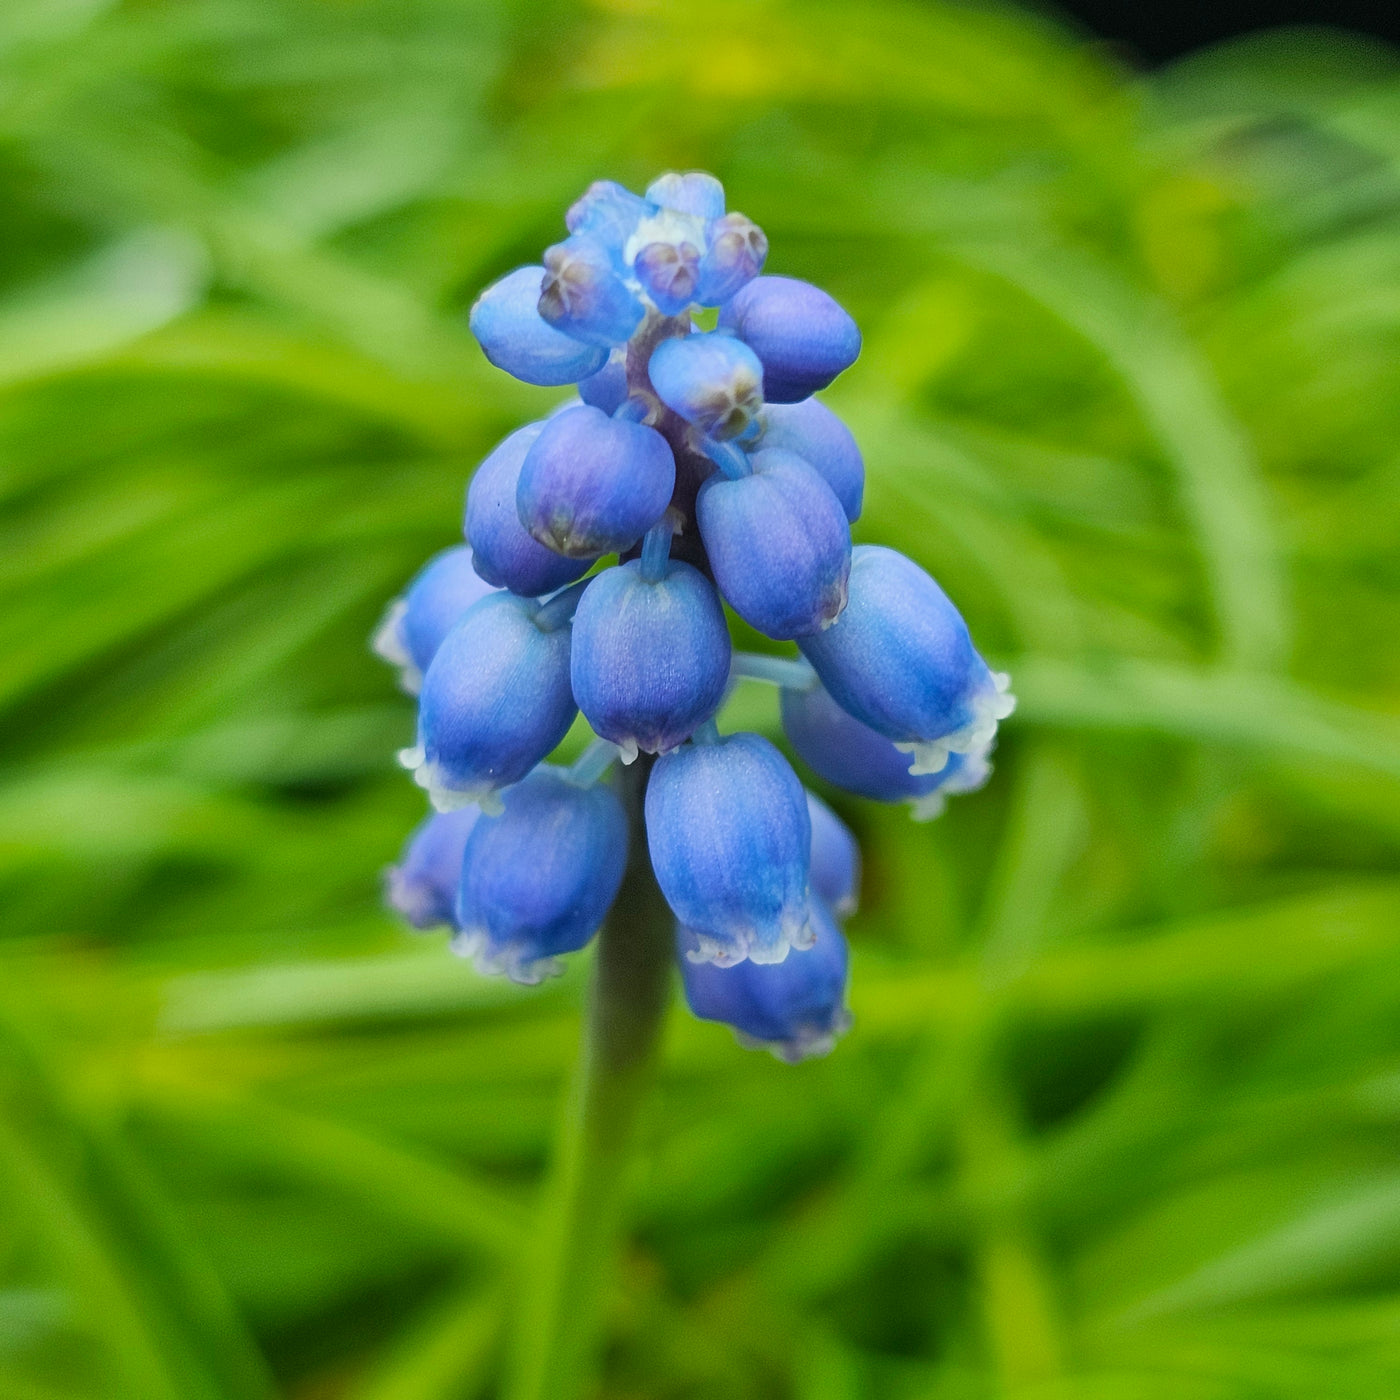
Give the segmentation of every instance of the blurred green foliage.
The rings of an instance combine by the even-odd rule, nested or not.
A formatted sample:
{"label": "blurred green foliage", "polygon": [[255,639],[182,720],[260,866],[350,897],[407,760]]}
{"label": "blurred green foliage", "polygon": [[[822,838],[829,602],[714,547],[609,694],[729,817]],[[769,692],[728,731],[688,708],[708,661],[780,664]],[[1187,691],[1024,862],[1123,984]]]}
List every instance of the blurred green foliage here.
{"label": "blurred green foliage", "polygon": [[[1037,20],[998,10],[874,3],[497,4],[481,0],[9,0],[0,10],[0,893],[0,1394],[8,1400],[442,1400],[491,1394],[524,1237],[575,1048],[583,970],[529,994],[486,981],[380,912],[377,879],[422,805],[391,759],[412,714],[364,643],[387,596],[457,531],[464,478],[498,436],[555,400],[490,370],[464,328],[476,290],[559,235],[562,208],[591,179],[705,166],[770,234],[773,268],[826,285],[863,324],[866,353],[829,395],[865,445],[871,485],[859,536],[907,549],[938,574],[1022,697],[990,788],[928,827],[862,802],[839,802],[867,850],[866,904],[853,923],[855,1030],[830,1059],[793,1070],[735,1048],[725,1031],[674,1014],[638,1171],[602,1386],[609,1397],[876,1397],[1373,1397],[1400,1392],[1400,75],[1394,56],[1332,34],[1261,37],[1140,80]],[[738,695],[730,721],[774,729],[771,692]]]}

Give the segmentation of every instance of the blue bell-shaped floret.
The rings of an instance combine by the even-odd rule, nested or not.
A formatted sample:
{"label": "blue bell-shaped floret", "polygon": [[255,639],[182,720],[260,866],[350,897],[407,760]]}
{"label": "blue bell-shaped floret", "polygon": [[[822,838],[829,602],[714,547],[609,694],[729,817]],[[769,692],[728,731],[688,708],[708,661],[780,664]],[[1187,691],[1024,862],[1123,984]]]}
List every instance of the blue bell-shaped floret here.
{"label": "blue bell-shaped floret", "polygon": [[457,934],[453,941],[454,951],[472,958],[480,972],[504,972],[516,982],[535,983],[555,970],[554,958],[583,947],[603,921],[618,891],[625,870],[628,848],[627,819],[617,798],[607,786],[578,787],[559,770],[544,765],[504,794],[501,814],[481,817],[465,846],[456,909]]}
{"label": "blue bell-shaped floret", "polygon": [[750,348],[732,336],[716,333],[700,333],[662,340],[651,356],[647,373],[660,400],[706,435],[720,441],[742,436],[751,426],[763,405],[762,366]]}
{"label": "blue bell-shaped floret", "polygon": [[989,747],[1000,721],[1015,708],[1007,676],[992,673],[976,650],[961,615],[934,580],[914,562],[887,547],[862,546],[853,551],[847,608],[829,629],[799,638],[799,646],[831,695],[843,709],[914,755],[913,774],[941,772],[950,752],[968,753]]}
{"label": "blue bell-shaped floret", "polygon": [[769,403],[796,403],[825,387],[857,359],[862,341],[854,320],[827,293],[804,281],[780,276],[762,276],[748,283],[722,306],[718,327],[734,332],[754,350],[764,367],[764,396]]}
{"label": "blue bell-shaped floret", "polygon": [[844,510],[827,482],[804,460],[779,448],[753,454],[751,474],[733,479],[716,472],[704,482],[697,497],[697,518],[714,576],[725,599],[751,625],[774,639],[793,639],[830,627],[845,606],[851,555],[849,527]]}
{"label": "blue bell-shaped floret", "polygon": [[586,404],[550,418],[526,455],[519,474],[516,501],[519,521],[537,541],[564,556],[587,559],[630,547],[664,514],[675,486],[675,463],[670,445],[655,429],[624,419],[613,418]]}
{"label": "blue bell-shaped floret", "polygon": [[556,626],[557,609],[501,591],[475,604],[444,640],[425,675],[419,703],[418,747],[400,756],[441,811],[479,802],[489,811],[499,790],[521,780],[561,741],[577,712],[570,685],[570,629],[567,621]]}
{"label": "blue bell-shaped floret", "polygon": [[485,581],[523,596],[535,597],[550,593],[582,577],[593,561],[565,557],[534,540],[520,522],[517,500],[520,473],[527,454],[545,427],[544,421],[527,425],[508,436],[478,467],[468,487],[464,531],[473,551],[474,567]]}
{"label": "blue bell-shaped floret", "polygon": [[728,967],[692,960],[697,941],[691,929],[678,929],[679,962],[686,999],[693,1015],[732,1026],[742,1045],[770,1050],[776,1057],[790,1063],[829,1052],[838,1037],[850,1026],[851,1018],[845,1002],[848,973],[848,952],[844,939],[824,901],[814,895],[810,912],[815,941],[808,950],[795,953],[780,964],[756,964],[751,961]]}
{"label": "blue bell-shaped floret", "polygon": [[809,789],[806,793],[812,832],[809,879],[811,892],[822,900],[839,920],[855,912],[858,903],[861,866],[860,848],[854,836],[832,809]]}
{"label": "blue bell-shaped floret", "polygon": [[768,241],[762,229],[742,213],[733,212],[711,220],[706,230],[707,249],[700,265],[699,285],[696,300],[704,306],[718,306],[732,298],[761,273],[768,251]]}
{"label": "blue bell-shaped floret", "polygon": [[478,807],[471,806],[450,812],[430,814],[412,833],[397,864],[386,871],[386,901],[416,929],[426,929],[441,925],[453,925],[465,845],[481,813]]}
{"label": "blue bell-shaped floret", "polygon": [[864,466],[863,457],[853,435],[839,417],[814,397],[792,404],[768,404],[763,411],[762,448],[790,450],[811,464],[828,483],[840,501],[850,522],[854,523],[861,513],[864,484]]}
{"label": "blue bell-shaped floret", "polygon": [[717,178],[707,172],[692,171],[683,173],[667,172],[652,182],[646,190],[646,199],[656,205],[689,214],[703,221],[719,218],[725,212],[725,195],[723,186]]}
{"label": "blue bell-shaped floret", "polygon": [[935,773],[911,774],[912,755],[843,710],[819,683],[805,689],[784,689],[780,694],[784,730],[797,755],[823,779],[854,794],[887,803],[908,802],[914,820],[929,820],[941,814],[948,796],[975,791],[990,777],[989,744],[966,753],[950,753],[944,766]]}
{"label": "blue bell-shaped floret", "polygon": [[759,962],[780,962],[791,949],[809,946],[807,890],[811,834],[804,791],[788,763],[771,743],[757,735],[741,732],[704,745],[693,743],[657,759],[649,779],[645,807],[649,851],[656,880],[678,920],[696,933],[696,955],[728,965],[749,958]]}
{"label": "blue bell-shaped floret", "polygon": [[547,249],[544,258],[545,271],[537,305],[539,315],[556,331],[606,351],[627,341],[646,313],[643,304],[624,281],[607,246],[591,236],[579,234]]}
{"label": "blue bell-shaped floret", "polygon": [[623,251],[640,221],[656,213],[657,206],[614,181],[602,180],[594,182],[567,212],[565,222],[570,234],[589,236],[606,249],[617,265],[621,268]]}
{"label": "blue bell-shaped floret", "polygon": [[410,694],[418,693],[422,677],[444,636],[471,605],[494,590],[475,568],[471,549],[463,544],[436,554],[413,579],[403,597],[394,600],[374,638],[374,651],[400,670],[400,686]]}
{"label": "blue bell-shaped floret", "polygon": [[468,323],[489,361],[522,381],[543,386],[556,386],[573,383],[597,371],[607,361],[607,348],[581,342],[551,325],[540,315],[539,305],[546,269],[538,265],[516,269],[487,288],[473,305]]}
{"label": "blue bell-shaped floret", "polygon": [[723,698],[728,681],[731,647],[723,609],[713,586],[698,570],[678,560],[667,561],[663,578],[649,579],[639,559],[594,576],[583,595],[574,618],[571,662],[573,692],[583,714],[598,735],[618,745],[627,763],[640,751],[664,754],[682,744],[700,724],[712,717]]}

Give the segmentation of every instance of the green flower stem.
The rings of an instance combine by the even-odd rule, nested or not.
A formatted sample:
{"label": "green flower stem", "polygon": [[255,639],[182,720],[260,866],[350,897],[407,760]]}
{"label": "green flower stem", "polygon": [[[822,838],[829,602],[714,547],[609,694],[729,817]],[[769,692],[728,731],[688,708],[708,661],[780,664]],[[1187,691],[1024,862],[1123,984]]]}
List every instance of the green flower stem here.
{"label": "green flower stem", "polygon": [[619,896],[598,941],[582,1051],[561,1127],[538,1233],[518,1297],[506,1400],[571,1400],[587,1387],[593,1372],[607,1300],[611,1290],[637,1115],[649,1084],[670,986],[673,940],[672,917],[653,878],[642,827],[641,798],[652,759],[644,755],[622,773],[622,792],[631,820],[631,857]]}

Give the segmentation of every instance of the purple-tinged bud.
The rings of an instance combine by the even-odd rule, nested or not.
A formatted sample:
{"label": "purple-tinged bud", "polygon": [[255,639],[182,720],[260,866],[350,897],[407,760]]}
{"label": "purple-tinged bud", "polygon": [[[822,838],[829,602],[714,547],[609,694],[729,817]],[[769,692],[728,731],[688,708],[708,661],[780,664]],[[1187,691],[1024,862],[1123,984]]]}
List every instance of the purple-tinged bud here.
{"label": "purple-tinged bud", "polygon": [[463,544],[437,554],[417,574],[402,597],[393,602],[374,638],[374,649],[383,659],[400,668],[400,683],[405,692],[417,694],[423,676],[444,636],[471,605],[494,590],[474,568],[471,548]]}
{"label": "purple-tinged bud", "polygon": [[454,951],[472,958],[480,972],[504,972],[514,981],[531,984],[556,971],[555,957],[583,948],[606,916],[622,880],[628,852],[627,819],[617,798],[607,786],[578,787],[559,770],[544,766],[504,794],[502,814],[482,817],[468,840],[463,857],[456,915],[459,931],[452,944]]}
{"label": "purple-tinged bud", "polygon": [[831,627],[845,606],[851,555],[849,526],[839,500],[816,470],[794,454],[775,449],[752,455],[752,474],[734,480],[717,473],[704,482],[697,497],[697,516],[714,577],[725,599],[751,625],[774,639],[793,639]]}
{"label": "purple-tinged bud", "polygon": [[608,349],[627,341],[644,316],[645,308],[616,271],[613,256],[602,243],[589,236],[576,235],[545,250],[545,270],[538,301],[538,314],[552,327],[578,341]]}
{"label": "purple-tinged bud", "polygon": [[1016,701],[1007,691],[1010,677],[992,673],[973,645],[964,620],[936,582],[914,562],[886,547],[862,546],[854,550],[850,574],[848,607],[826,631],[801,638],[799,645],[835,701],[849,713],[914,755],[913,774],[941,772],[950,752],[969,753],[989,746],[1000,720],[1010,714]]}
{"label": "purple-tinged bud", "polygon": [[671,448],[661,434],[642,424],[615,418],[587,405],[567,411],[549,420],[526,455],[520,471],[516,500],[519,521],[538,542],[564,556],[587,559],[628,548],[654,524],[669,504],[675,483],[675,463]]}
{"label": "purple-tinged bud", "polygon": [[597,241],[620,263],[622,251],[640,221],[656,213],[656,206],[614,181],[603,180],[594,182],[567,212],[565,222],[570,234],[586,235]]}
{"label": "purple-tinged bud", "polygon": [[477,801],[488,810],[499,790],[521,780],[562,740],[577,712],[569,681],[570,630],[567,624],[543,631],[539,602],[500,591],[476,603],[445,638],[425,675],[419,703],[418,747],[401,755],[403,765],[415,768],[415,782],[427,789],[436,808],[449,811]]}
{"label": "purple-tinged bud", "polygon": [[430,814],[412,833],[397,864],[386,871],[386,896],[388,904],[418,930],[453,924],[465,845],[481,813],[478,807],[470,806],[451,812]]}
{"label": "purple-tinged bud", "polygon": [[755,1049],[766,1049],[788,1064],[829,1052],[852,1022],[845,1001],[848,972],[848,950],[842,935],[820,897],[812,897],[810,914],[815,940],[811,948],[772,966],[747,962],[731,967],[691,960],[697,944],[696,935],[685,927],[678,930],[679,963],[687,1003],[695,1016],[732,1026],[741,1045]]}
{"label": "purple-tinged bud", "polygon": [[843,918],[855,912],[858,903],[861,867],[860,849],[855,837],[830,807],[809,790],[806,795],[812,831],[809,880],[812,894],[820,898],[837,918]]}
{"label": "purple-tinged bud", "polygon": [[490,362],[522,381],[540,386],[557,386],[572,383],[595,372],[606,361],[606,349],[589,345],[558,330],[542,318],[538,306],[546,273],[543,267],[529,266],[515,270],[487,288],[472,307],[468,324]]}
{"label": "purple-tinged bud", "polygon": [[634,560],[592,578],[574,617],[571,668],[573,690],[580,709],[596,733],[619,746],[627,763],[639,752],[665,753],[681,745],[699,725],[713,716],[725,694],[732,650],[722,607],[712,584],[692,566],[669,560],[664,578],[652,582],[644,576],[641,560]]}
{"label": "purple-tinged bud", "polygon": [[839,417],[818,400],[810,398],[794,404],[768,404],[762,416],[764,426],[761,444],[764,448],[783,448],[807,460],[829,484],[841,502],[850,522],[854,523],[861,513],[865,475],[863,457],[853,435]]}
{"label": "purple-tinged bud", "polygon": [[484,581],[522,596],[535,597],[550,593],[580,578],[591,567],[588,559],[566,558],[534,540],[520,522],[517,504],[518,482],[524,459],[546,425],[541,422],[527,425],[508,436],[478,467],[469,484],[466,501],[465,534],[472,547],[474,567]]}
{"label": "purple-tinged bud", "polygon": [[693,171],[683,173],[671,172],[664,174],[653,181],[646,191],[646,198],[656,205],[686,213],[706,221],[718,218],[725,211],[725,196],[723,186],[719,180],[707,172]]}
{"label": "purple-tinged bud", "polygon": [[809,948],[812,936],[807,916],[807,887],[811,834],[804,790],[784,758],[773,745],[756,734],[740,733],[705,744],[690,744],[656,760],[644,800],[649,849],[655,877],[676,918],[695,933],[694,958],[730,965],[748,958],[760,963],[782,962],[791,948]]}
{"label": "purple-tinged bud", "polygon": [[580,381],[577,387],[579,396],[583,403],[596,408],[611,416],[627,400],[629,393],[626,363],[627,352],[625,347],[617,347],[610,355],[607,363],[593,375]]}
{"label": "purple-tinged bud", "polygon": [[761,272],[768,252],[768,241],[762,229],[741,213],[734,212],[713,220],[706,228],[707,249],[700,266],[699,284],[696,300],[706,306],[718,306],[732,298]]}
{"label": "purple-tinged bud", "polygon": [[721,308],[719,328],[731,330],[753,348],[764,367],[765,398],[771,403],[796,403],[825,387],[858,358],[862,339],[853,318],[828,294],[807,282],[782,276],[765,276],[748,283]]}
{"label": "purple-tinged bud", "polygon": [[700,251],[693,243],[684,240],[678,243],[654,242],[641,248],[635,256],[633,272],[643,291],[664,315],[678,315],[694,301],[699,283]]}
{"label": "purple-tinged bud", "polygon": [[780,694],[784,730],[797,755],[817,774],[834,785],[858,795],[885,803],[908,802],[914,821],[931,820],[942,813],[948,796],[980,790],[990,775],[989,746],[966,753],[950,753],[943,768],[935,774],[911,774],[912,754],[896,748],[893,742],[845,712],[819,683],[803,690],[785,689]]}
{"label": "purple-tinged bud", "polygon": [[758,359],[748,347],[732,336],[715,333],[699,333],[662,340],[651,356],[647,373],[660,400],[706,435],[722,441],[741,436],[753,422],[763,405],[763,371]]}

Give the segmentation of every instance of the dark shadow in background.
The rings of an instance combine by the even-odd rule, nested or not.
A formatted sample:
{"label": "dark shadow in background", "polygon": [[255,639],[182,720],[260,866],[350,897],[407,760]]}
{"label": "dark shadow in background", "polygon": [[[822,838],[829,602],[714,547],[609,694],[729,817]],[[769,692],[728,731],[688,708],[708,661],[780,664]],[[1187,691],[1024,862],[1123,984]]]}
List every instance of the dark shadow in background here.
{"label": "dark shadow in background", "polygon": [[1195,0],[1072,0],[1053,1],[1051,6],[1124,51],[1128,58],[1149,65],[1164,62],[1200,47],[1244,33],[1286,25],[1321,25],[1372,34],[1400,44],[1400,0],[1212,0],[1211,4]]}

